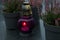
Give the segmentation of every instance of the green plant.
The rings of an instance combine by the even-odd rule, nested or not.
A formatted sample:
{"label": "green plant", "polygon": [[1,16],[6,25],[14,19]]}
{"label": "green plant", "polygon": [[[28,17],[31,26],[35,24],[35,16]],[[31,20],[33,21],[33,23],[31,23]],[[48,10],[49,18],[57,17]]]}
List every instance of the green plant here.
{"label": "green plant", "polygon": [[[10,3],[6,2],[5,5],[5,11],[9,13],[11,13],[19,11],[19,8],[21,8],[21,3],[19,1],[15,0],[16,1],[11,1]],[[18,9],[19,4],[20,6]]]}
{"label": "green plant", "polygon": [[44,16],[44,21],[48,23],[48,24],[55,25],[55,20],[58,18],[60,18],[60,14],[55,14],[51,11],[47,12],[47,15]]}
{"label": "green plant", "polygon": [[60,18],[60,14],[59,15],[58,13],[57,18]]}

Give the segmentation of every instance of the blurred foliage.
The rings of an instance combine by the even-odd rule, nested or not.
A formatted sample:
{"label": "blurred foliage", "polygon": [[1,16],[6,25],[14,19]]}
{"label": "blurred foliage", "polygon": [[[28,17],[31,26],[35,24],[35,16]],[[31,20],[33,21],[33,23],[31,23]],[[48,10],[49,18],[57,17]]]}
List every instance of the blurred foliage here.
{"label": "blurred foliage", "polygon": [[13,1],[9,2],[6,2],[5,5],[5,12],[11,13],[16,12],[21,10],[21,8],[22,2],[20,2],[16,0]]}
{"label": "blurred foliage", "polygon": [[51,11],[48,11],[46,15],[44,17],[44,21],[48,23],[48,24],[55,25],[55,20],[58,18],[60,18],[60,14],[55,14]]}

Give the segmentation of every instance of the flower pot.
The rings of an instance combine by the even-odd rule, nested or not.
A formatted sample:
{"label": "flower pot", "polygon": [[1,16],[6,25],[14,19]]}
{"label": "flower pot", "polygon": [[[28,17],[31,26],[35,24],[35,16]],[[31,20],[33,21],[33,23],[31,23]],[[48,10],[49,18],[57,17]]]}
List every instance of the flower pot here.
{"label": "flower pot", "polygon": [[44,23],[46,36],[46,40],[60,40],[60,27],[58,26],[48,25],[50,24]]}
{"label": "flower pot", "polygon": [[36,23],[37,26],[39,23],[39,17],[37,7],[35,7],[31,6],[32,10],[32,14],[34,19],[35,19]]}
{"label": "flower pot", "polygon": [[8,29],[16,29],[17,27],[17,23],[18,17],[19,19],[18,13],[4,13],[5,21],[7,30]]}

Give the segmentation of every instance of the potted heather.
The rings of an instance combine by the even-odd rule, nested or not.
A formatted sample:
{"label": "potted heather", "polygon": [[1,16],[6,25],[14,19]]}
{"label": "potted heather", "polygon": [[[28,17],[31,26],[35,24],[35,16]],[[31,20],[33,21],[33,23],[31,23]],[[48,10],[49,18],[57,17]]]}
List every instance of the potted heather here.
{"label": "potted heather", "polygon": [[7,28],[8,29],[15,29],[17,25],[17,21],[19,17],[18,11],[20,11],[20,9],[18,8],[19,4],[21,9],[21,7],[20,3],[16,0],[14,1],[6,2],[5,7],[4,11],[3,9],[5,20]]}
{"label": "potted heather", "polygon": [[59,39],[60,35],[59,32],[60,34],[60,13],[56,11],[57,9],[55,11],[54,7],[53,9],[47,12],[46,15],[43,16],[44,23],[46,35],[46,40],[60,40],[60,37]]}

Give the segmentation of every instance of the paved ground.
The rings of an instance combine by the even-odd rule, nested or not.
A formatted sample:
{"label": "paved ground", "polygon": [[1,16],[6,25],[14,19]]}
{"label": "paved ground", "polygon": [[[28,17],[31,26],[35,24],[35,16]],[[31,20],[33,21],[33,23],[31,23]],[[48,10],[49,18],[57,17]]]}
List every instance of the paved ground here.
{"label": "paved ground", "polygon": [[5,23],[4,18],[1,14],[1,11],[0,14],[0,40],[5,40],[6,34],[6,27]]}
{"label": "paved ground", "polygon": [[7,40],[40,40],[40,33],[39,28],[36,27],[35,31],[34,29],[34,34],[31,36],[27,37],[23,37],[19,36],[19,35],[16,30],[7,30]]}

